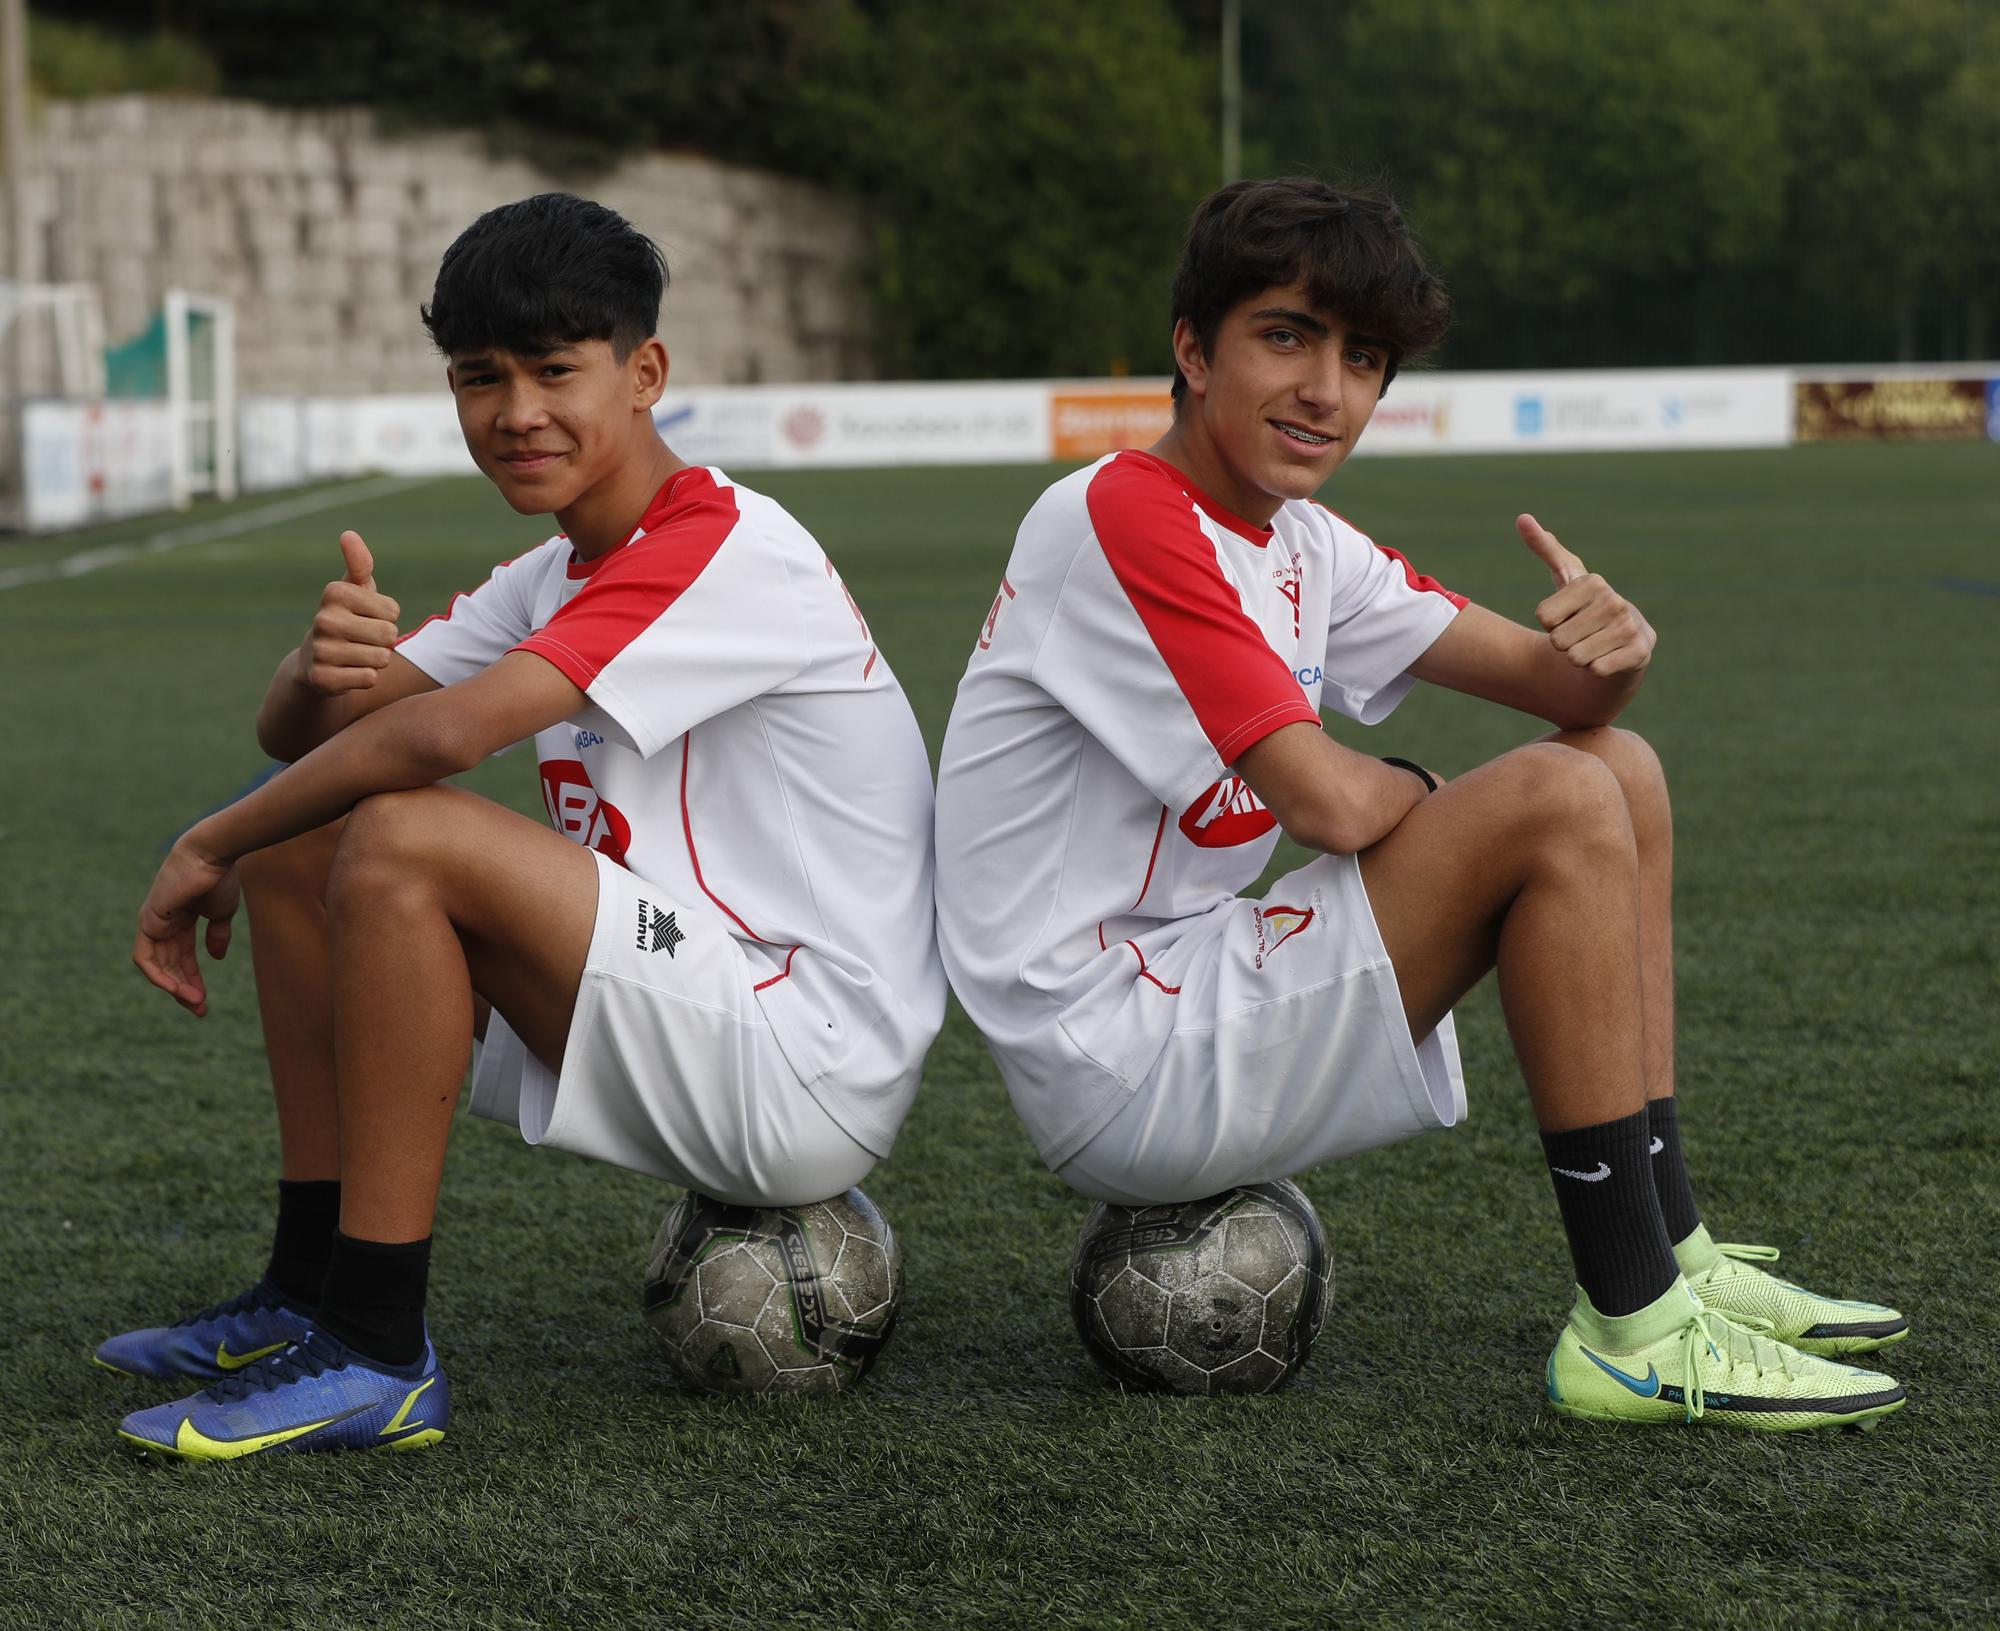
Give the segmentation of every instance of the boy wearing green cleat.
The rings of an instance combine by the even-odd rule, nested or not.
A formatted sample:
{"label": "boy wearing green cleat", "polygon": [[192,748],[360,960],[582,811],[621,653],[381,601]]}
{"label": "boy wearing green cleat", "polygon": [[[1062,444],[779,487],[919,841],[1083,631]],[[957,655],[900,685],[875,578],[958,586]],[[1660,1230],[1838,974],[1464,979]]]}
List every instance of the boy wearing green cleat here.
{"label": "boy wearing green cleat", "polygon": [[[1437,343],[1449,305],[1390,201],[1292,177],[1226,186],[1197,211],[1173,287],[1175,421],[1154,448],[1117,454],[1055,484],[1028,515],[960,686],[938,771],[938,889],[941,944],[955,990],[985,1034],[1044,1162],[1086,1196],[1128,1204],[1183,1201],[1296,1171],[1461,1119],[1465,1104],[1450,1008],[1492,969],[1533,1104],[1575,1265],[1578,1300],[1545,1371],[1550,1403],[1569,1415],[1639,1422],[1698,1419],[1759,1429],[1868,1424],[1904,1402],[1894,1381],[1820,1356],[1865,1352],[1905,1333],[1895,1311],[1815,1296],[1756,1268],[1766,1248],[1717,1247],[1701,1224],[1682,1158],[1674,1095],[1670,804],[1658,757],[1614,722],[1643,680],[1656,640],[1643,615],[1529,515],[1516,518],[1520,541],[1554,578],[1533,630],[1465,601],[1311,500],[1351,451],[1398,367]],[[1323,705],[1367,725],[1385,718],[1417,679],[1542,717],[1555,731],[1445,784],[1417,765],[1350,752],[1321,728]],[[1257,897],[1250,894],[1282,831],[1319,855]]]}

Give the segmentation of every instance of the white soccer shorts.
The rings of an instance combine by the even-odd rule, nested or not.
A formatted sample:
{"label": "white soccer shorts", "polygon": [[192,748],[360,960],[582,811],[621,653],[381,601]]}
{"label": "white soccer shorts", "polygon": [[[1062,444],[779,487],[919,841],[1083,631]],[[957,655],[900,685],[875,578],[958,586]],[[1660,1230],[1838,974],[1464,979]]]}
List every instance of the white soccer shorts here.
{"label": "white soccer shorts", "polygon": [[1414,1044],[1403,1011],[1399,990],[1354,857],[1328,855],[1284,877],[1262,899],[1238,898],[1172,950],[1164,980],[1178,985],[1176,1026],[1159,1059],[1125,1106],[1057,1174],[1090,1198],[1132,1205],[1193,1200],[1244,1184],[1286,1176],[1464,1119],[1466,1098],[1452,1020]]}
{"label": "white soccer shorts", "polygon": [[877,1158],[838,1126],[799,1079],[772,1036],[753,991],[755,974],[718,912],[677,899],[592,850],[599,878],[595,924],[558,1076],[531,1053],[496,1011],[475,1057],[471,1111],[517,1125],[528,1143],[575,1153],[668,1180],[727,1203],[792,1206],[839,1195],[865,1177]]}

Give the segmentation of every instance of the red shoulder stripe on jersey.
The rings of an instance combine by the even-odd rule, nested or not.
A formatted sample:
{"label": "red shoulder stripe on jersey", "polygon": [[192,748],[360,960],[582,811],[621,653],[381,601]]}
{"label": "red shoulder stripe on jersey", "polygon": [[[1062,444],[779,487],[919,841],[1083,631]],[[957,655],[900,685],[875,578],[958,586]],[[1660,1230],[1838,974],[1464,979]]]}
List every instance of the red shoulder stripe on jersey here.
{"label": "red shoulder stripe on jersey", "polygon": [[460,591],[453,594],[448,602],[447,607],[442,613],[434,613],[428,616],[415,628],[399,636],[393,644],[397,647],[411,639],[423,629],[438,621],[449,621],[457,605],[460,601],[468,598],[469,592]]}
{"label": "red shoulder stripe on jersey", "polygon": [[1444,586],[1437,580],[1418,572],[1401,552],[1391,547],[1377,543],[1349,519],[1314,499],[1313,504],[1345,525],[1374,547],[1400,564],[1410,587],[1416,591],[1440,594],[1461,611],[1468,603],[1468,598]]}
{"label": "red shoulder stripe on jersey", "polygon": [[1319,721],[1295,677],[1245,611],[1239,593],[1223,575],[1211,539],[1201,530],[1191,499],[1162,473],[1169,468],[1145,456],[1121,455],[1103,467],[1088,485],[1087,507],[1100,549],[1201,726],[1224,763],[1233,763],[1247,748],[1287,723]]}
{"label": "red shoulder stripe on jersey", "polygon": [[1256,526],[1222,505],[1197,485],[1183,472],[1165,460],[1144,450],[1134,449],[1121,456],[1147,462],[1161,473],[1169,482],[1178,486],[1209,516],[1246,540],[1262,547],[1275,535],[1272,525]]}
{"label": "red shoulder stripe on jersey", "polygon": [[1414,590],[1441,595],[1457,608],[1462,610],[1468,603],[1467,597],[1448,589],[1435,579],[1418,572],[1401,552],[1389,546],[1376,544],[1375,548],[1401,565],[1408,584]]}
{"label": "red shoulder stripe on jersey", "polygon": [[616,656],[653,625],[698,578],[730,536],[740,516],[733,489],[718,487],[705,469],[691,466],[665,485],[646,519],[654,524],[641,536],[588,563],[589,580],[545,625],[513,648],[542,656],[585,692]]}

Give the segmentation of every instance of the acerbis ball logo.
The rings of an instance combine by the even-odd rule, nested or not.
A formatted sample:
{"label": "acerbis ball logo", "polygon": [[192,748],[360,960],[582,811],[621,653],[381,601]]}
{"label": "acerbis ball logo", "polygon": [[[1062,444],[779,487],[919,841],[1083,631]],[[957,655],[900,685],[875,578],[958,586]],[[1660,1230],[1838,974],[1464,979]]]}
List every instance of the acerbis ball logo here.
{"label": "acerbis ball logo", "polygon": [[628,821],[616,807],[599,796],[580,761],[543,761],[540,771],[546,807],[555,830],[623,865],[632,839]]}
{"label": "acerbis ball logo", "polygon": [[1248,842],[1272,832],[1276,825],[1275,819],[1243,778],[1234,774],[1221,780],[1196,799],[1178,820],[1179,831],[1191,842],[1203,848],[1226,848]]}

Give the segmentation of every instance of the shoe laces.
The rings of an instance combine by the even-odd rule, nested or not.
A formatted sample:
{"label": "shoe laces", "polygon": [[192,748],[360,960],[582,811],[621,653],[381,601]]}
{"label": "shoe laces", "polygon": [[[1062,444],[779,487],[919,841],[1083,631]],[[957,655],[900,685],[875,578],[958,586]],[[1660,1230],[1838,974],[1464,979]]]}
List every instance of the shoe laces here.
{"label": "shoe laces", "polygon": [[1789,1381],[1797,1378],[1792,1362],[1796,1352],[1770,1338],[1774,1322],[1757,1316],[1727,1314],[1699,1305],[1682,1331],[1683,1386],[1686,1421],[1693,1422],[1705,1414],[1706,1402],[1702,1376],[1703,1349],[1731,1373],[1740,1365],[1750,1365],[1758,1377],[1777,1371]]}
{"label": "shoe laces", "polygon": [[210,1398],[223,1402],[246,1398],[252,1393],[269,1391],[307,1377],[317,1378],[329,1369],[339,1369],[348,1362],[348,1354],[334,1338],[313,1330],[302,1339],[289,1344],[277,1354],[215,1383],[206,1390]]}
{"label": "shoe laces", "polygon": [[235,1296],[202,1309],[174,1322],[174,1328],[188,1327],[199,1323],[280,1306],[279,1294],[265,1282],[261,1281]]}

